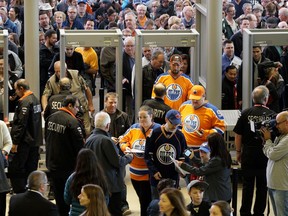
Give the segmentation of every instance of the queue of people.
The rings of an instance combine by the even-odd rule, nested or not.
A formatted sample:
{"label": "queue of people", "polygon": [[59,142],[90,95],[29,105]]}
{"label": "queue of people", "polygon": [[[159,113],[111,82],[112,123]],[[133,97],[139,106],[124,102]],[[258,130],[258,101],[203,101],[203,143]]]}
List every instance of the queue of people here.
{"label": "queue of people", "polygon": [[[98,112],[95,117],[95,128],[92,135],[86,141],[86,145],[84,145],[85,138],[81,134],[84,128],[78,127],[80,123],[75,116],[79,110],[79,101],[75,96],[69,95],[64,99],[62,108],[49,116],[46,121],[46,133],[45,137],[48,145],[47,164],[52,176],[57,208],[60,215],[76,215],[82,213],[87,209],[86,213],[90,211],[85,203],[82,208],[79,200],[83,195],[77,196],[81,193],[80,188],[86,184],[96,184],[101,186],[105,204],[111,215],[122,215],[122,193],[124,189],[124,177],[121,173],[127,164],[131,163],[130,168],[132,182],[141,204],[141,215],[148,215],[147,211],[150,201],[158,198],[156,188],[157,182],[163,178],[169,178],[175,181],[173,187],[177,191],[180,176],[184,177],[183,173],[173,173],[175,168],[166,173],[168,167],[175,162],[183,169],[198,176],[201,181],[198,194],[203,197],[203,204],[208,201],[206,209],[217,211],[207,206],[220,200],[231,202],[231,186],[230,177],[231,157],[228,151],[222,134],[214,131],[207,136],[207,143],[200,146],[195,152],[199,151],[201,158],[197,159],[194,155],[194,150],[190,149],[190,155],[186,154],[187,147],[184,135],[178,127],[182,124],[180,112],[172,109],[166,113],[165,118],[166,124],[162,125],[153,122],[153,109],[145,105],[139,109],[139,123],[132,125],[122,136],[113,138],[107,133],[110,129],[111,119],[108,113],[113,114],[117,109],[113,101],[117,100],[117,94],[107,93],[105,112]],[[74,158],[69,164],[72,169],[68,175],[66,162],[59,159],[64,157],[55,155],[55,142],[58,138],[60,143],[76,143],[66,149],[71,148],[71,153],[75,152],[79,159]],[[173,210],[167,210],[164,204],[166,199],[173,199],[168,192],[159,191],[159,211],[164,215],[174,215]],[[255,87],[254,102],[262,103],[268,100],[269,90],[264,86]],[[188,192],[193,205],[201,205],[202,201],[193,196],[193,185],[197,188],[192,180],[188,186]],[[187,215],[185,203],[180,200],[170,200],[171,206],[182,204],[185,210],[183,215]],[[65,125],[61,122],[67,117],[71,118],[70,122],[74,122],[75,128]],[[62,134],[73,137],[73,141],[60,141]],[[25,80],[18,80],[21,88],[28,88]],[[176,215],[183,214],[180,205]],[[190,95],[191,100],[197,100],[191,96],[196,95],[197,90]],[[21,90],[15,83],[16,93]],[[282,119],[278,124],[284,123],[286,119]],[[236,141],[236,147],[242,149]],[[192,212],[196,209],[187,207]],[[279,208],[278,204],[275,204],[275,209]],[[205,158],[204,153],[210,153]],[[99,163],[99,167],[92,165]],[[87,181],[89,175],[92,180]],[[195,85],[199,89],[202,95],[201,88]],[[79,133],[79,138],[74,137]],[[85,147],[93,151],[86,149],[80,150]],[[267,139],[273,139],[268,135]],[[84,168],[88,170],[84,174]],[[75,173],[71,174],[75,168]],[[198,101],[202,99],[201,95]],[[102,181],[99,176],[103,177]]]}
{"label": "queue of people", "polygon": [[[150,201],[160,198],[159,209],[162,215],[187,215],[185,204],[177,189],[168,189],[160,192],[155,189],[163,178],[172,178],[175,182],[174,187],[178,187],[181,174],[173,170],[177,164],[189,173],[186,179],[188,186],[192,179],[204,179],[209,187],[202,185],[197,193],[202,194],[206,202],[214,202],[209,213],[226,215],[231,209],[219,200],[231,201],[231,184],[229,180],[231,160],[222,137],[225,131],[224,119],[218,108],[207,101],[205,88],[192,82],[187,64],[189,60],[189,50],[179,47],[170,47],[151,49],[151,55],[143,48],[143,84],[144,100],[156,96],[152,101],[145,101],[138,114],[139,122],[131,125],[133,117],[135,84],[133,80],[133,68],[135,64],[135,29],[185,29],[196,28],[195,1],[152,0],[151,3],[102,0],[98,2],[83,0],[49,1],[39,0],[40,86],[41,103],[29,89],[29,84],[23,77],[23,57],[23,1],[0,1],[0,13],[3,27],[11,31],[9,39],[9,55],[10,111],[16,103],[16,111],[11,131],[12,147],[3,147],[2,152],[10,157],[9,171],[14,192],[20,194],[25,191],[26,181],[30,173],[37,169],[39,154],[39,147],[42,143],[41,131],[41,105],[46,114],[45,121],[46,163],[51,176],[58,211],[60,215],[91,215],[95,214],[110,215],[126,215],[130,214],[124,180],[126,175],[125,166],[130,163],[130,177],[141,207],[141,216],[148,215],[147,211]],[[264,172],[267,168],[267,173],[275,172],[274,164],[276,159],[273,152],[281,147],[279,140],[286,134],[284,116],[276,117],[276,123],[281,135],[274,145],[274,136],[270,137],[265,129],[260,129],[265,137],[249,137],[251,121],[258,124],[267,113],[278,112],[287,106],[287,49],[277,46],[264,48],[256,46],[253,49],[253,79],[255,110],[258,105],[265,109],[253,117],[244,110],[235,128],[237,157],[245,173],[242,205],[240,211],[241,215],[251,215],[252,194],[255,179],[262,178],[256,188],[262,191],[256,197],[258,201],[253,214],[262,214],[266,206],[265,200],[267,187],[272,200],[274,212],[280,215],[285,211],[286,197],[280,191],[288,192],[287,184],[268,178]],[[241,0],[232,0],[230,4],[223,0],[223,34],[226,39],[223,43],[222,70],[223,75],[222,90],[222,109],[241,109],[242,99],[242,36],[244,28],[273,28],[288,25],[287,5],[268,0],[255,1]],[[95,93],[95,79],[99,74],[109,92],[115,92],[116,57],[114,48],[66,48],[66,79],[60,79],[59,42],[59,32],[60,28],[71,29],[107,29],[120,28],[123,33],[123,86],[126,91],[124,112],[117,108],[117,93],[107,94],[104,101],[105,109],[95,115],[93,130],[89,113],[96,113],[92,100]],[[89,148],[94,153],[88,152],[86,160],[90,157],[91,163],[99,163],[102,167],[88,167],[84,175],[80,167],[85,166],[84,161],[76,161],[84,154],[82,148]],[[262,163],[258,170],[257,163],[253,163],[252,175],[250,164],[251,145],[256,148]],[[38,186],[31,189],[42,193],[48,181],[43,176],[42,180],[38,182]],[[276,170],[277,174],[287,163],[285,154],[283,159]],[[95,208],[92,204],[96,195],[102,208]],[[202,203],[191,195],[192,206],[198,206]],[[1,204],[8,189],[5,185],[1,198]],[[82,175],[92,176],[87,183]],[[262,96],[257,93],[259,89],[264,92]],[[51,107],[56,109],[48,114]],[[193,207],[190,214],[198,208]],[[61,97],[53,97],[60,93]],[[154,104],[149,108],[149,102]]]}

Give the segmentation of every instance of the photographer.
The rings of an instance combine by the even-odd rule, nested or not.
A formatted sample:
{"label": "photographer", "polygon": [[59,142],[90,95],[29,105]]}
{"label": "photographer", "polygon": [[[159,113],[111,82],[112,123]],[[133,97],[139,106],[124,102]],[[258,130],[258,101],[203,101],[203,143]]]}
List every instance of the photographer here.
{"label": "photographer", "polygon": [[258,66],[259,76],[260,80],[259,81],[260,85],[265,85],[269,90],[269,97],[267,105],[270,109],[276,112],[280,112],[280,103],[282,95],[284,91],[285,87],[284,81],[281,75],[279,74],[278,69],[282,67],[282,64],[278,62],[268,61],[266,62],[260,63]]}
{"label": "photographer", "polygon": [[288,209],[288,111],[280,112],[276,117],[276,127],[280,134],[275,140],[276,141],[272,142],[271,137],[271,132],[266,128],[262,128],[261,131],[263,134],[265,141],[266,141],[263,150],[264,154],[268,157],[267,174],[267,182],[268,190],[271,201],[273,207],[274,215],[282,216],[283,215],[287,215]]}
{"label": "photographer", "polygon": [[240,116],[234,129],[235,135],[235,142],[237,155],[237,159],[241,164],[243,178],[242,205],[240,211],[240,215],[251,215],[251,211],[254,189],[255,180],[257,189],[254,207],[254,215],[263,215],[266,206],[267,194],[267,188],[266,173],[267,159],[262,150],[263,138],[261,132],[259,133],[262,121],[269,121],[275,112],[266,107],[269,96],[269,92],[268,88],[262,85],[255,88],[252,93],[252,97],[254,104],[254,106],[243,111]]}

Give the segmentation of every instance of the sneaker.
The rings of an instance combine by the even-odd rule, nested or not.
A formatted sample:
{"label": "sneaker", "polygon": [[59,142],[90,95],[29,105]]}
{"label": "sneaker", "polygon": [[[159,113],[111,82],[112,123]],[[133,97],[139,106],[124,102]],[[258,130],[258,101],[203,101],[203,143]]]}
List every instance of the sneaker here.
{"label": "sneaker", "polygon": [[128,208],[130,207],[124,207],[122,210],[122,216],[130,215],[132,213],[130,209]]}

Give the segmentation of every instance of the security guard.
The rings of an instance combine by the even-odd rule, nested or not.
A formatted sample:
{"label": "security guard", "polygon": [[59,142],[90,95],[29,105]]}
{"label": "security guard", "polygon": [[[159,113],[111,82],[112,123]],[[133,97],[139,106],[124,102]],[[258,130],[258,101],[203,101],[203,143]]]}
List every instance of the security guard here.
{"label": "security guard", "polygon": [[51,174],[51,178],[54,186],[54,193],[58,209],[60,215],[68,215],[69,210],[69,206],[65,204],[63,195],[64,193],[65,184],[67,179],[74,170],[76,163],[77,154],[84,145],[84,140],[81,128],[78,121],[76,117],[79,107],[79,102],[77,98],[73,95],[69,95],[64,99],[63,103],[63,107],[58,111],[51,115],[46,119],[45,126],[46,154],[46,163],[47,167]]}

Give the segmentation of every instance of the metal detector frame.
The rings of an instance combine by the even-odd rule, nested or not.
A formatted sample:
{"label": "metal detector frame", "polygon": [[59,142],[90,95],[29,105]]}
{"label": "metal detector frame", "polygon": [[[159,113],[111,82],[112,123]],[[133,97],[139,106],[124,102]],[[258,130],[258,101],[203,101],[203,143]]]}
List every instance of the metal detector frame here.
{"label": "metal detector frame", "polygon": [[[135,89],[135,112],[137,114],[142,102],[142,47],[153,47],[151,48],[160,47],[191,47],[194,49],[190,51],[190,63],[191,77],[194,83],[198,83],[199,79],[199,33],[195,29],[187,30],[160,30],[156,31],[150,30],[142,30],[136,29],[136,38],[135,42],[136,46],[135,61],[135,86],[138,86]],[[135,122],[137,119],[137,115],[135,114]]]}
{"label": "metal detector frame", "polygon": [[[8,88],[9,77],[8,72],[8,34],[9,36],[8,30],[0,30],[0,47],[3,48],[4,69],[3,71],[4,79],[4,83],[3,81],[4,87],[3,85],[4,91],[4,96],[3,107],[4,121],[8,121],[9,115],[9,101],[8,97],[9,93]],[[14,89],[14,86],[13,87]]]}
{"label": "metal detector frame", "polygon": [[116,91],[119,97],[118,102],[118,107],[122,107],[122,49],[123,45],[122,38],[122,33],[120,29],[106,30],[70,30],[60,29],[60,51],[61,71],[60,76],[61,78],[65,76],[65,47],[116,47]]}
{"label": "metal detector frame", "polygon": [[253,65],[252,61],[253,57],[252,52],[253,46],[259,46],[263,47],[267,46],[271,46],[288,45],[288,31],[285,29],[244,29],[243,34],[243,68],[242,72],[243,76],[242,84],[246,83],[247,84],[242,86],[242,100],[243,102],[242,109],[248,108],[252,106],[252,101],[251,92],[253,91],[252,87],[253,79]]}

